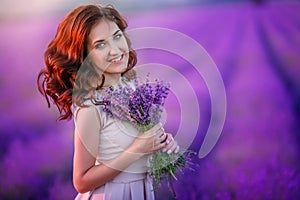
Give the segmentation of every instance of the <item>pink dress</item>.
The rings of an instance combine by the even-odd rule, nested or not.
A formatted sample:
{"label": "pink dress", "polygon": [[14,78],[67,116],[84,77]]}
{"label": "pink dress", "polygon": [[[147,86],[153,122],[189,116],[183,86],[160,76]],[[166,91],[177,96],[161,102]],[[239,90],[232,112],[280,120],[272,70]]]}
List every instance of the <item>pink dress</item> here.
{"label": "pink dress", "polygon": [[[145,200],[154,200],[154,194],[152,184],[147,172],[149,164],[148,162],[149,158],[148,156],[144,156],[124,170],[111,181],[100,187],[92,191],[82,194],[79,193],[74,200]],[[133,141],[139,132],[135,127],[128,123],[109,117],[102,111],[101,106],[95,106],[91,101],[87,101],[86,105],[94,106],[99,115],[99,121],[101,129],[99,131],[99,144],[96,151],[85,145],[90,152],[95,152],[97,163],[104,163],[114,158],[124,151]],[[92,138],[87,138],[87,136],[80,136],[82,140],[87,142]],[[77,107],[74,113],[74,117],[80,108]]]}
{"label": "pink dress", "polygon": [[93,191],[82,194],[79,193],[74,200],[154,200],[154,195],[151,183],[145,174],[139,174],[123,172],[120,174],[111,181],[107,183],[103,186],[98,188]]}

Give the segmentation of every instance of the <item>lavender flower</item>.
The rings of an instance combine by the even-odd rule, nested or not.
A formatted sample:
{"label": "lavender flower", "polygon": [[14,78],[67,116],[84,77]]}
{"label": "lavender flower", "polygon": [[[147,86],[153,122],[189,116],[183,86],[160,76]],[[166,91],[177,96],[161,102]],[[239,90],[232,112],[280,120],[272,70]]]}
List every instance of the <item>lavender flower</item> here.
{"label": "lavender flower", "polygon": [[164,99],[165,100],[167,96],[169,91],[169,86],[170,88],[169,84],[166,84],[162,81],[156,80],[155,93],[155,95],[153,101],[154,104],[162,105],[163,107],[164,103]]}
{"label": "lavender flower", "polygon": [[[134,81],[134,89],[128,85],[124,86],[119,85],[118,89],[109,88],[105,90],[105,94],[102,99],[105,103],[102,110],[107,113],[110,117],[114,117],[124,121],[129,121],[139,129],[142,131],[147,131],[160,121],[162,111],[162,107],[164,104],[169,92],[170,85],[160,80],[156,80],[155,83],[150,83],[148,77],[143,84],[136,79]],[[150,167],[149,172],[153,179],[154,187],[156,189],[160,186],[160,182],[163,177],[166,177],[170,182],[170,178],[173,177],[176,179],[175,174],[177,169],[181,169],[187,164],[185,156],[181,153],[169,154],[159,151],[153,153],[150,163]]]}
{"label": "lavender flower", "polygon": [[156,80],[156,83],[150,83],[148,79],[144,83],[140,83],[137,79],[134,79],[135,90],[130,85],[123,86],[119,85],[118,89],[114,89],[111,87],[104,90],[105,95],[103,95],[102,100],[103,104],[102,110],[107,113],[111,117],[115,117],[123,121],[129,121],[133,123],[137,128],[143,131],[148,130],[158,123],[160,119],[162,111],[161,107],[163,106],[165,98],[167,97],[169,90],[169,84]]}

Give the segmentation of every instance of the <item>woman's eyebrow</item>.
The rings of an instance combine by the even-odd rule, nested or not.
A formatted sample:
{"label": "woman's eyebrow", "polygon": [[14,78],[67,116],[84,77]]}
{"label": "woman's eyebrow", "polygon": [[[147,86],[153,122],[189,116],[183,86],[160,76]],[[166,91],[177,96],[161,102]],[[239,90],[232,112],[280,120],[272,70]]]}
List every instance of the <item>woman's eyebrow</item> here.
{"label": "woman's eyebrow", "polygon": [[118,29],[113,35],[114,36],[119,32],[122,30]]}
{"label": "woman's eyebrow", "polygon": [[[99,43],[105,41],[105,39],[100,39],[102,40],[97,40],[92,43],[94,44]],[[120,32],[121,31],[119,28],[118,30],[114,32],[112,36],[114,36]]]}

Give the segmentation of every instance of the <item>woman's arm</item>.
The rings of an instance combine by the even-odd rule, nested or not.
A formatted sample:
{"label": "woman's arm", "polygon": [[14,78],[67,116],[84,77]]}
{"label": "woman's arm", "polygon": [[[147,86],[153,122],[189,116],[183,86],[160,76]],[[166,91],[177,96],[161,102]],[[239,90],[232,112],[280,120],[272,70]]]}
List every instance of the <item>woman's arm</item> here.
{"label": "woman's arm", "polygon": [[81,108],[78,112],[76,117],[75,136],[75,145],[73,165],[73,180],[74,186],[79,193],[82,193],[90,191],[103,185],[118,175],[121,171],[125,169],[131,164],[139,159],[144,155],[152,153],[152,152],[165,147],[165,144],[159,142],[161,141],[159,137],[163,132],[161,125],[157,125],[148,131],[140,134],[128,148],[118,156],[110,161],[106,164],[95,165],[96,158],[99,142],[99,134],[100,126],[98,114],[95,107],[89,107],[85,108]]}

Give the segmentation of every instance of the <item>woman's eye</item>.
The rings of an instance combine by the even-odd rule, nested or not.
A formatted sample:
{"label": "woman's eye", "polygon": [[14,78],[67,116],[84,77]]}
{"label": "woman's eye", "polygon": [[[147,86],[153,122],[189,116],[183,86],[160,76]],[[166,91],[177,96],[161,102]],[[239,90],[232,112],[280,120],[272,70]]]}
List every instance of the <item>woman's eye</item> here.
{"label": "woman's eye", "polygon": [[97,44],[96,47],[97,48],[102,48],[106,45],[105,44],[104,42],[101,42]]}
{"label": "woman's eye", "polygon": [[120,33],[114,36],[116,37],[113,38],[118,39],[122,37],[122,34]]}

